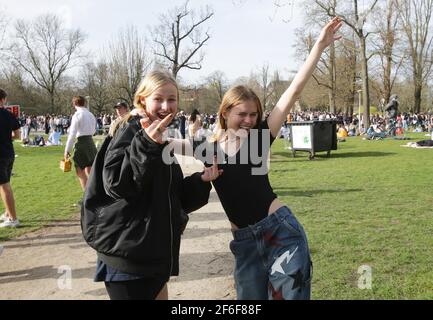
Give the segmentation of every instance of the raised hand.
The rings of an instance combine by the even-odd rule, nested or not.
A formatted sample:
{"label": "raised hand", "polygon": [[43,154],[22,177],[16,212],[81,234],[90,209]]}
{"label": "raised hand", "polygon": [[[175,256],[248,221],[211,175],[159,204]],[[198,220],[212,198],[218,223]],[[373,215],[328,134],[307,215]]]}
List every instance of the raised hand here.
{"label": "raised hand", "polygon": [[206,167],[205,166],[204,171],[201,177],[202,181],[207,182],[213,181],[214,180],[218,178],[223,172],[223,170],[222,169],[218,169],[217,159],[218,158],[214,157],[213,164],[211,167]]}
{"label": "raised hand", "polygon": [[164,119],[160,120],[156,120],[152,122],[149,117],[145,116],[143,116],[141,120],[140,118],[140,123],[149,137],[154,141],[157,143],[162,144],[165,142],[164,135],[165,132],[167,127],[170,123],[174,116],[174,114],[170,112]]}
{"label": "raised hand", "polygon": [[336,16],[338,17],[335,17],[329,22],[324,26],[321,32],[317,41],[322,45],[325,47],[329,46],[334,41],[338,40],[343,36],[336,36],[337,31],[339,30],[343,23],[340,17]]}

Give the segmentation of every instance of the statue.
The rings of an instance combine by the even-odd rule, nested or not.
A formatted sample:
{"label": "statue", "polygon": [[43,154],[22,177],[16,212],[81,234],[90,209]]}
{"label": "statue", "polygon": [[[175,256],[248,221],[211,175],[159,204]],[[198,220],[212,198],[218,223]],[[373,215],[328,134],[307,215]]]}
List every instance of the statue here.
{"label": "statue", "polygon": [[395,95],[391,95],[390,100],[387,105],[385,111],[386,111],[389,118],[393,120],[397,117],[398,111],[398,104],[399,104],[398,100],[398,96],[394,94]]}
{"label": "statue", "polygon": [[390,124],[388,132],[389,135],[394,136],[396,135],[396,118],[398,114],[398,104],[399,104],[398,100],[398,96],[394,94],[395,95],[391,95],[390,99],[387,105],[385,110],[389,119]]}

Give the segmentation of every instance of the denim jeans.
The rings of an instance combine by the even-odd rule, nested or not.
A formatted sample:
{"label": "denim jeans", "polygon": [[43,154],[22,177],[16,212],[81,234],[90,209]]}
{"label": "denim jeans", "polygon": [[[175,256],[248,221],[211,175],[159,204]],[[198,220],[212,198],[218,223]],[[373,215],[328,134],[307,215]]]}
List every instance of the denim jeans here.
{"label": "denim jeans", "polygon": [[235,270],[234,275],[238,300],[306,300],[310,299],[311,290],[312,264],[306,236],[302,226],[301,226],[288,207],[282,207],[254,225],[233,231],[234,240],[230,241],[230,249],[235,257]]}

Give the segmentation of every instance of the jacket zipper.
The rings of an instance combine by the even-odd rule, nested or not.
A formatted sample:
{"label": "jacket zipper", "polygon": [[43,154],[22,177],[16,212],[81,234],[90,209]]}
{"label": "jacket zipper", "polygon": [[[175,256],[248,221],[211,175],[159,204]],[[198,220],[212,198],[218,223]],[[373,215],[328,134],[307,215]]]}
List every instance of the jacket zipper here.
{"label": "jacket zipper", "polygon": [[168,193],[169,209],[170,227],[171,239],[170,244],[171,242],[170,252],[171,256],[170,265],[170,272],[169,277],[170,277],[172,273],[173,261],[173,236],[172,217],[172,210],[170,193],[171,189],[172,179],[172,168],[171,164],[169,168],[170,175]]}

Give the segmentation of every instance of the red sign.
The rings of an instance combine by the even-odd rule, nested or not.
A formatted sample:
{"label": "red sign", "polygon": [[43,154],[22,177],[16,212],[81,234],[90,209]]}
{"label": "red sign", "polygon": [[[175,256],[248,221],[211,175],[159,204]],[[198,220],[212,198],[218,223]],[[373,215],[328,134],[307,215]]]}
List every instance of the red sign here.
{"label": "red sign", "polygon": [[14,114],[16,118],[19,118],[20,116],[20,106],[18,105],[7,105],[9,106],[4,106],[4,108],[8,110],[13,114]]}

